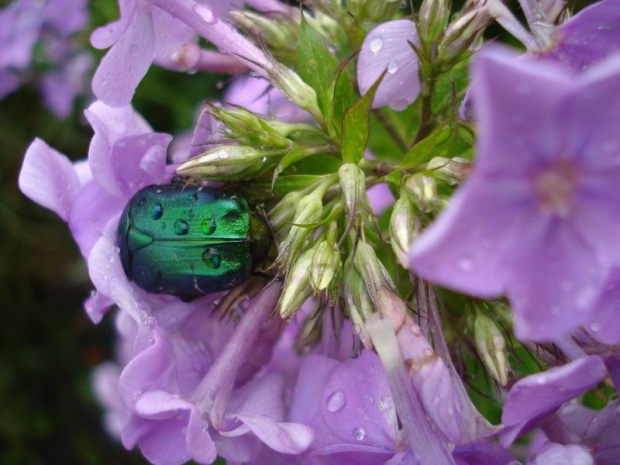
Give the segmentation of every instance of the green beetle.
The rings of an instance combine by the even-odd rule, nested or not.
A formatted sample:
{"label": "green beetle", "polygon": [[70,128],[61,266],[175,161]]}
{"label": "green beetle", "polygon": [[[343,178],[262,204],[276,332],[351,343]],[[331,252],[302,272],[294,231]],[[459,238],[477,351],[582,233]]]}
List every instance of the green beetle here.
{"label": "green beetle", "polygon": [[248,279],[256,266],[266,258],[271,244],[271,234],[269,226],[264,217],[241,196],[222,189],[180,182],[164,185],[154,185],[143,188],[134,195],[125,208],[120,219],[117,236],[117,241],[124,270],[128,278],[150,293],[175,295],[185,299],[233,288]]}

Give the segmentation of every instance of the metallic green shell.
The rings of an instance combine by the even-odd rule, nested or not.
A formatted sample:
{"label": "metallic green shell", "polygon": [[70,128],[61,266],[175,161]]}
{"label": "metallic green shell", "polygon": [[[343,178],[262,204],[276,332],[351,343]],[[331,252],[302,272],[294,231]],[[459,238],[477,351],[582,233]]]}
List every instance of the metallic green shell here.
{"label": "metallic green shell", "polygon": [[125,272],[139,287],[151,293],[170,294],[188,298],[229,289],[248,279],[255,265],[264,259],[270,246],[270,233],[264,218],[251,208],[245,198],[224,190],[202,186],[175,183],[171,184],[146,187],[135,194],[126,207],[119,222],[117,242]]}

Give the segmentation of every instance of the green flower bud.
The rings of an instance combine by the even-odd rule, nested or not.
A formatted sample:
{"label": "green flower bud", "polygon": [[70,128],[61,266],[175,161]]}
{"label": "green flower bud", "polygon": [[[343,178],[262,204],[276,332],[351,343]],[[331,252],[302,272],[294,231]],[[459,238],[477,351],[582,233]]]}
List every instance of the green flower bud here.
{"label": "green flower bud", "polygon": [[411,201],[406,195],[402,195],[394,204],[389,227],[391,246],[400,264],[405,268],[409,268],[409,248],[411,244],[421,231],[421,225]]}
{"label": "green flower bud", "polygon": [[284,288],[279,303],[279,312],[282,317],[286,319],[292,316],[312,293],[310,285],[310,273],[313,255],[315,254],[315,247],[305,251],[300,257],[292,266],[286,277]]}
{"label": "green flower bud", "polygon": [[394,288],[394,284],[389,274],[381,262],[376,255],[374,248],[363,241],[359,241],[357,245],[357,249],[355,253],[354,263],[355,268],[362,277],[369,295],[373,302],[377,302],[379,289],[383,287]]}
{"label": "green flower bud", "polygon": [[421,5],[418,17],[418,32],[421,42],[428,47],[435,43],[444,31],[448,22],[450,16],[451,4],[450,0],[424,0]]}
{"label": "green flower bud", "polygon": [[352,224],[357,218],[360,212],[368,210],[368,202],[366,194],[365,175],[363,171],[356,165],[352,163],[345,163],[340,167],[338,172],[341,190],[345,206],[349,219],[349,224]]}
{"label": "green flower bud", "polygon": [[269,49],[275,52],[277,57],[288,61],[294,60],[299,39],[299,23],[283,16],[279,16],[274,18],[260,14],[245,10],[233,11],[229,14],[238,26],[245,31],[251,34],[260,36]]}
{"label": "green flower bud", "polygon": [[485,7],[472,10],[466,13],[449,25],[438,47],[438,61],[446,67],[450,67],[462,59],[464,54],[470,51],[471,46],[477,41],[492,19]]}
{"label": "green flower bud", "polygon": [[449,158],[441,157],[435,157],[428,163],[427,167],[428,171],[432,170],[435,177],[451,185],[457,185],[464,181],[471,169],[471,161],[460,157]]}
{"label": "green flower bud", "polygon": [[279,239],[283,239],[285,235],[289,232],[299,205],[300,201],[303,197],[302,193],[298,191],[293,191],[286,194],[273,208],[268,214],[269,220],[272,227],[278,238]]}
{"label": "green flower bud", "polygon": [[218,118],[228,129],[228,137],[239,142],[242,145],[275,148],[286,148],[291,146],[292,142],[273,128],[264,120],[248,110],[239,107],[228,109],[212,106],[211,110],[216,118]]}
{"label": "green flower bud", "polygon": [[344,293],[346,310],[354,326],[354,330],[360,337],[364,345],[368,350],[372,349],[372,343],[370,337],[365,331],[365,322],[371,317],[374,312],[374,306],[363,280],[362,276],[353,268],[351,261],[347,261],[344,267],[346,271],[344,274]]}
{"label": "green flower bud", "polygon": [[266,163],[272,156],[279,156],[283,154],[282,150],[270,151],[260,150],[249,146],[237,145],[231,145],[227,146],[221,146],[207,151],[202,154],[187,161],[177,168],[177,174],[208,178],[212,180],[238,180],[241,178],[248,178],[260,172],[266,168]]}
{"label": "green flower bud", "polygon": [[506,385],[508,381],[508,374],[509,366],[507,361],[506,348],[506,342],[502,332],[496,322],[487,316],[481,311],[477,311],[474,322],[474,336],[476,349],[489,373],[502,386]]}
{"label": "green flower bud", "polygon": [[272,68],[267,70],[270,78],[269,80],[284,93],[287,97],[301,108],[307,111],[314,116],[319,123],[324,123],[324,117],[318,105],[317,95],[313,88],[303,81],[300,76],[290,69],[274,61]]}
{"label": "green flower bud", "polygon": [[284,268],[285,272],[290,269],[291,264],[296,261],[298,255],[304,246],[307,239],[312,235],[313,229],[304,226],[320,221],[323,213],[323,204],[322,199],[328,184],[324,184],[313,192],[301,198],[298,205],[293,219],[293,223],[285,240],[280,244],[279,253],[274,264]]}
{"label": "green flower bud", "polygon": [[310,283],[315,291],[319,292],[328,288],[334,278],[338,273],[341,267],[342,262],[340,254],[333,243],[331,243],[326,240],[319,243],[314,254],[312,263]]}
{"label": "green flower bud", "polygon": [[436,185],[434,179],[421,174],[414,174],[408,178],[404,186],[405,191],[410,197],[413,202],[418,209],[423,212],[431,212],[436,209],[438,197]]}

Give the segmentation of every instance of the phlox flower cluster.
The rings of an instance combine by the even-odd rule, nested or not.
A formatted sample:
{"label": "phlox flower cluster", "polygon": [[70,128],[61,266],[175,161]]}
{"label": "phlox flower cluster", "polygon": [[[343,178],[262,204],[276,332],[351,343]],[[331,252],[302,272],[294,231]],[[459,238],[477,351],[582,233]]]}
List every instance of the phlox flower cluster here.
{"label": "phlox flower cluster", "polygon": [[[113,317],[118,331],[117,358],[96,368],[93,387],[105,410],[106,429],[128,449],[137,447],[153,465],[211,464],[220,456],[230,464],[277,465],[413,465],[620,464],[620,408],[614,399],[593,409],[580,400],[588,390],[606,396],[620,385],[620,255],[617,241],[620,231],[620,0],[602,0],[571,16],[564,1],[521,0],[526,26],[500,0],[468,0],[459,12],[443,0],[424,0],[415,16],[398,1],[314,0],[301,9],[279,1],[119,0],[119,19],[92,32],[92,46],[107,50],[92,78],[95,99],[83,113],[94,132],[85,160],[73,162],[38,138],[27,149],[18,183],[23,193],[66,221],[85,261],[95,289],[84,305],[93,323]],[[238,191],[261,204],[275,243],[267,261],[241,286],[191,299],[143,291],[124,271],[117,231],[123,210],[136,193],[146,186],[179,183],[178,173],[199,177],[201,185]],[[180,72],[216,72],[234,75],[220,100],[200,107],[194,131],[176,136],[155,132],[131,104],[136,89],[153,65]],[[0,29],[12,46],[0,51],[0,72],[13,79],[30,64],[33,43],[44,33],[66,38],[84,27],[82,15],[56,23],[57,6],[15,1],[0,14],[25,18],[20,30]],[[501,422],[492,425],[468,388],[474,371],[486,370]],[[484,30],[495,21],[524,45],[522,51],[484,42]],[[524,372],[518,357],[531,357],[542,370]],[[534,431],[526,449],[513,443]]]}

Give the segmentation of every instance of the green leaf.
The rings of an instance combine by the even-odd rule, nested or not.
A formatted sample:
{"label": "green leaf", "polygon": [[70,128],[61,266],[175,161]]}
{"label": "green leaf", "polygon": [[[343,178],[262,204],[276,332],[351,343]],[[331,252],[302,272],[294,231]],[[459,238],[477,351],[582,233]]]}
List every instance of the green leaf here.
{"label": "green leaf", "polygon": [[342,127],[343,121],[347,110],[353,106],[358,98],[349,74],[343,69],[337,76],[333,84],[333,104],[331,118],[332,125],[337,131],[339,133]]}
{"label": "green leaf", "polygon": [[463,154],[473,146],[473,136],[469,129],[460,124],[446,123],[438,128],[425,138],[412,147],[405,155],[398,166],[403,169],[409,169],[429,161],[433,158],[438,156],[450,158]]}
{"label": "green leaf", "polygon": [[387,71],[384,71],[382,74],[364,96],[347,111],[344,118],[342,128],[342,139],[341,146],[342,158],[345,163],[353,163],[357,164],[363,156],[367,145],[370,131],[370,112],[372,103],[377,89],[384,77]]}
{"label": "green leaf", "polygon": [[297,71],[301,78],[315,90],[319,106],[323,113],[327,114],[330,109],[331,89],[338,63],[338,59],[328,50],[319,34],[311,28],[302,13],[300,42],[297,52],[299,65]]}
{"label": "green leaf", "polygon": [[324,176],[318,175],[289,175],[285,176],[280,176],[274,184],[274,194],[280,196],[292,191],[300,190],[318,183],[319,182],[324,179]]}

